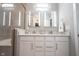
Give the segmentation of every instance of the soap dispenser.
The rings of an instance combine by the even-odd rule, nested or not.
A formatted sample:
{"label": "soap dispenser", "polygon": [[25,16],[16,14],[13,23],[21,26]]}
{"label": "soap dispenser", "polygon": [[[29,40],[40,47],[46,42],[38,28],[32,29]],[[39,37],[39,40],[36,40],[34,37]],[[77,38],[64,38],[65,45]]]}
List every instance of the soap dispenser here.
{"label": "soap dispenser", "polygon": [[62,19],[59,24],[59,32],[65,32],[65,23],[64,25],[63,19]]}

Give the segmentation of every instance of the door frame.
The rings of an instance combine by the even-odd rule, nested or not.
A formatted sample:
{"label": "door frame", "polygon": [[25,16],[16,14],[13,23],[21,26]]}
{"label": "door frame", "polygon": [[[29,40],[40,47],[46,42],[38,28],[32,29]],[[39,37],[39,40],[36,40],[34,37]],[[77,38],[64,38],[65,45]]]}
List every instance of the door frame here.
{"label": "door frame", "polygon": [[76,3],[73,3],[73,15],[74,27],[74,35],[75,47],[75,52],[76,56],[79,56],[79,44],[78,38],[77,34],[78,36],[77,27],[77,20],[76,7]]}

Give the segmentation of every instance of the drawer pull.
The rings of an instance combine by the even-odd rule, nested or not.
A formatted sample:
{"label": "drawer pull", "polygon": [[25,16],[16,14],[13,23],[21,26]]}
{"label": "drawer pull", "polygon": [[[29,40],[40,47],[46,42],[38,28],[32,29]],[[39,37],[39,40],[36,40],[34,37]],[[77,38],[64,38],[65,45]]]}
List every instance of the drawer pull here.
{"label": "drawer pull", "polygon": [[44,48],[41,46],[36,46],[36,48]]}
{"label": "drawer pull", "polygon": [[49,46],[45,47],[48,48],[54,48],[54,45],[53,47]]}
{"label": "drawer pull", "polygon": [[31,48],[33,51],[33,43],[31,43]]}
{"label": "drawer pull", "polygon": [[58,44],[56,42],[56,51],[58,48]]}

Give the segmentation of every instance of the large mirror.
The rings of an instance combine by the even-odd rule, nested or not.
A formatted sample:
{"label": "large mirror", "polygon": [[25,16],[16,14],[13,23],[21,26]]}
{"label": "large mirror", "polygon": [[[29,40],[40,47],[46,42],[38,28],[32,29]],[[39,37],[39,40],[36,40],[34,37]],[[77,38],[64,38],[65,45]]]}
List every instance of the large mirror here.
{"label": "large mirror", "polygon": [[31,27],[57,27],[57,15],[56,11],[46,12],[33,12],[29,11],[28,14],[28,26]]}
{"label": "large mirror", "polygon": [[[58,24],[57,20],[58,22],[58,7],[57,6],[59,5],[55,4],[28,4],[29,6],[29,10],[26,15],[27,17],[28,22],[27,20],[27,22],[29,27],[57,27],[57,22]],[[31,5],[31,9],[30,7]]]}

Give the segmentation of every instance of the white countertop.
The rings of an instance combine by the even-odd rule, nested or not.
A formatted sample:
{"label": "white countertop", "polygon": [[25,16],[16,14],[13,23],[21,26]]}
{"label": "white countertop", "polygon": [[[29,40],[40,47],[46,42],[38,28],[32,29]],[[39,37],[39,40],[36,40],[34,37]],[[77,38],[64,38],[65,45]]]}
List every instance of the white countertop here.
{"label": "white countertop", "polygon": [[70,36],[70,33],[66,32],[62,33],[58,33],[48,34],[22,34],[18,36]]}

